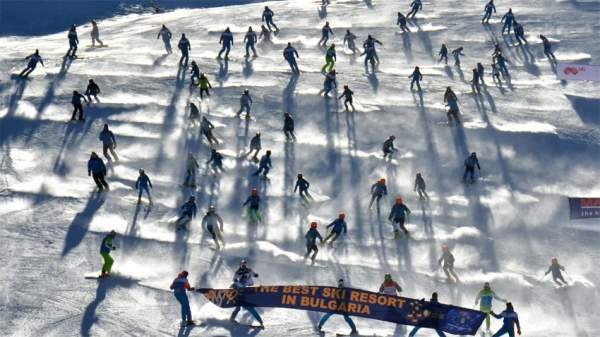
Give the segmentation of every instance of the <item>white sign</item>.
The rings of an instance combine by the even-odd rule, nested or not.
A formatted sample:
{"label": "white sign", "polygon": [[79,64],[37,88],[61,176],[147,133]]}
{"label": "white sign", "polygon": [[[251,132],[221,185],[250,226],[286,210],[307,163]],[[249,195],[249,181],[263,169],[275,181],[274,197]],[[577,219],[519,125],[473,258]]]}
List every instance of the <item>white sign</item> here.
{"label": "white sign", "polygon": [[567,63],[559,63],[557,67],[557,73],[558,79],[563,80],[581,80],[596,81],[600,81],[600,65],[569,64]]}

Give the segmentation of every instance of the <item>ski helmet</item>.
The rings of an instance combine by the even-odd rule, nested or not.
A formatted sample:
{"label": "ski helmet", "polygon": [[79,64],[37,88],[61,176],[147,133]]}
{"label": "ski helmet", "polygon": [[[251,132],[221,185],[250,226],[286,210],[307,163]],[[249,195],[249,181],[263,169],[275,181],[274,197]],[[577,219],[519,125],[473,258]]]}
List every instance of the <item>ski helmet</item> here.
{"label": "ski helmet", "polygon": [[245,267],[247,263],[246,259],[242,259],[240,262],[240,266],[243,267]]}
{"label": "ski helmet", "polygon": [[489,282],[485,282],[484,284],[484,288],[490,288],[490,283]]}
{"label": "ski helmet", "polygon": [[388,273],[384,275],[384,279],[387,281],[391,281],[392,279],[391,274]]}
{"label": "ski helmet", "polygon": [[115,235],[116,237],[116,231],[115,230],[111,230],[110,234],[109,235],[114,237]]}
{"label": "ski helmet", "polygon": [[339,212],[339,219],[343,220],[345,217],[345,213],[341,212],[340,214]]}
{"label": "ski helmet", "polygon": [[341,277],[338,281],[338,286],[343,286],[344,285],[344,281]]}
{"label": "ski helmet", "polygon": [[303,177],[303,176],[300,172],[297,176],[298,179],[302,179]]}
{"label": "ski helmet", "polygon": [[181,272],[180,272],[179,276],[182,277],[186,277],[190,274],[185,270]]}
{"label": "ski helmet", "polygon": [[266,153],[267,156],[270,156],[271,155],[271,151],[269,150],[267,150]]}
{"label": "ski helmet", "polygon": [[208,208],[209,213],[210,212],[214,212],[215,211],[215,207],[214,205],[210,205]]}
{"label": "ski helmet", "polygon": [[552,257],[551,260],[552,263],[557,263],[558,262],[556,257]]}
{"label": "ski helmet", "polygon": [[191,201],[195,201],[195,196],[191,195],[193,196],[190,196],[189,200]]}
{"label": "ski helmet", "polygon": [[449,248],[447,244],[443,244],[442,246],[442,250],[445,251],[447,251]]}
{"label": "ski helmet", "polygon": [[381,178],[379,181],[380,184],[385,184],[386,180],[385,178]]}
{"label": "ski helmet", "polygon": [[398,196],[397,198],[396,196],[395,202],[396,200],[396,204],[402,204],[403,200],[402,197]]}
{"label": "ski helmet", "polygon": [[317,222],[312,222],[310,225],[310,227],[314,229],[315,228],[317,228]]}
{"label": "ski helmet", "polygon": [[258,192],[256,188],[252,188],[251,193],[251,194],[255,196],[255,194],[256,196]]}
{"label": "ski helmet", "polygon": [[144,174],[145,172],[143,168],[140,168],[139,171],[140,174]]}

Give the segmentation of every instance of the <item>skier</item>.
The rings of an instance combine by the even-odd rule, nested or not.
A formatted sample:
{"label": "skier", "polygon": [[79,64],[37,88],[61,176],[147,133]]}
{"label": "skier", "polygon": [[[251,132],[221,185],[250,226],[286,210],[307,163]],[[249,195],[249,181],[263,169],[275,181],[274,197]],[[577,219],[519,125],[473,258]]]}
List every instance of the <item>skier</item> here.
{"label": "skier", "polygon": [[205,216],[203,217],[202,222],[202,226],[206,228],[211,235],[213,240],[216,245],[217,249],[221,249],[221,245],[225,248],[225,243],[222,237],[223,227],[223,221],[221,217],[217,213],[214,205],[210,205]]}
{"label": "skier", "polygon": [[150,179],[145,173],[144,169],[140,169],[139,172],[139,176],[136,182],[135,186],[137,190],[139,190],[138,198],[138,202],[136,203],[140,204],[143,191],[145,191],[148,197],[149,203],[150,206],[154,205],[153,204],[150,191],[153,187]]}
{"label": "skier", "polygon": [[364,64],[365,70],[368,74],[368,63],[370,63],[372,68],[373,72],[375,72],[375,65],[377,61],[376,56],[377,58],[376,49],[372,46],[366,46],[363,53],[359,54],[362,56],[362,55],[366,55],[364,60]]}
{"label": "skier", "polygon": [[329,39],[330,34],[333,35],[334,35],[333,31],[330,27],[329,22],[327,21],[321,30],[322,32],[322,36],[318,43],[318,45],[323,45],[321,46],[326,47],[327,42]]}
{"label": "skier", "polygon": [[243,204],[243,206],[248,205],[247,211],[250,221],[255,223],[262,222],[262,216],[260,210],[259,211],[260,205],[260,197],[258,196],[258,192],[256,188],[252,188],[251,194]]}
{"label": "skier", "polygon": [[[230,287],[236,289],[241,289],[246,287],[250,287],[254,285],[253,278],[260,276],[251,269],[247,267],[247,263],[245,259],[241,259],[240,266],[236,271],[233,278],[233,283]],[[259,328],[264,329],[263,320],[253,306],[237,306],[232,313],[230,317],[230,321],[235,323],[235,319],[241,308],[243,308],[251,314],[260,324]]]}
{"label": "skier", "polygon": [[403,204],[403,201],[401,197],[396,197],[395,203],[392,207],[388,218],[392,223],[393,226],[397,225],[398,228],[394,228],[394,238],[396,239],[400,238],[400,228],[407,237],[409,233],[404,224],[411,212],[407,206]]}
{"label": "skier", "polygon": [[248,157],[254,150],[254,154],[251,158],[252,161],[257,162],[259,161],[257,155],[258,157],[258,154],[262,148],[261,143],[261,134],[260,132],[256,132],[255,136],[251,139],[250,144],[250,148],[248,152],[249,153],[246,153],[245,157]]}
{"label": "skier", "polygon": [[266,6],[265,7],[265,8],[262,15],[262,22],[265,22],[267,26],[269,31],[273,31],[272,30],[271,26],[273,26],[278,33],[279,29],[273,21],[274,12]]}
{"label": "skier", "polygon": [[18,75],[21,77],[28,77],[29,74],[34,71],[36,67],[38,62],[43,66],[44,66],[43,60],[39,54],[39,50],[37,48],[34,53],[26,57],[25,60],[29,60],[27,67]]}
{"label": "skier", "polygon": [[445,244],[443,244],[442,247],[443,252],[441,257],[439,258],[438,263],[442,268],[449,282],[459,282],[459,279],[457,275],[454,270],[454,265],[455,259],[453,255],[450,251],[448,246]]}
{"label": "skier", "polygon": [[203,93],[207,93],[206,94],[209,98],[210,96],[209,88],[212,88],[212,86],[207,78],[204,73],[201,73],[200,75],[199,82],[198,86],[200,87],[200,96],[202,101],[204,96]]}
{"label": "skier", "polygon": [[379,288],[379,292],[385,294],[390,295],[397,296],[402,292],[402,288],[398,284],[398,283],[393,280],[391,274],[390,275],[389,273],[384,275],[384,281]]}
{"label": "skier", "polygon": [[470,175],[471,182],[474,182],[475,166],[479,171],[481,170],[479,162],[475,152],[472,152],[470,156],[465,159],[464,163],[465,171],[463,177],[463,181],[467,182],[467,175]]}
{"label": "skier", "polygon": [[481,62],[477,63],[477,71],[479,79],[482,85],[485,85],[484,77],[485,71],[484,67]]}
{"label": "skier", "polygon": [[335,45],[333,42],[331,45],[327,50],[325,59],[326,61],[325,65],[321,68],[321,72],[332,71],[335,65],[336,60],[337,62],[336,55]]}
{"label": "skier", "polygon": [[64,57],[66,58],[67,57],[76,58],[76,50],[77,52],[79,42],[76,30],[76,26],[72,25],[68,33],[69,48],[67,52]]}
{"label": "skier", "polygon": [[440,51],[438,54],[440,56],[440,60],[439,58],[438,63],[441,62],[442,59],[444,59],[446,66],[448,62],[448,50],[445,44],[442,44]]}
{"label": "skier", "polygon": [[314,252],[311,257],[311,264],[314,265],[316,257],[318,253],[318,248],[316,243],[317,237],[322,244],[323,239],[317,228],[317,222],[311,222],[310,228],[305,235],[306,241],[306,247],[307,251],[304,257],[305,261],[307,259],[311,252]]}
{"label": "skier", "polygon": [[447,105],[449,108],[447,112],[447,116],[449,124],[452,124],[452,118],[454,118],[455,119],[457,124],[460,124],[459,113],[458,100],[456,94],[452,91],[451,87],[447,87],[446,91],[444,95],[444,101]]}
{"label": "skier", "polygon": [[464,56],[465,55],[461,52],[463,51],[463,47],[461,45],[460,47],[452,51],[452,55],[454,56],[455,62],[454,66],[460,67],[460,56]]}
{"label": "skier", "polygon": [[297,180],[294,189],[294,194],[298,189],[300,197],[307,201],[312,198],[308,191],[310,184],[303,176],[300,172],[297,176]]}
{"label": "skier", "polygon": [[[551,271],[552,275],[553,281],[559,286],[567,285],[568,284],[565,280],[560,270],[564,271],[566,269],[561,265],[559,264],[557,259],[556,257],[552,257],[551,262],[551,264],[548,269],[545,273],[544,275],[548,275]],[[559,282],[559,281],[559,280],[563,282]]]}
{"label": "skier", "polygon": [[261,25],[261,31],[259,35],[259,39],[261,39],[263,43],[271,43],[271,32],[264,26],[266,25]]}
{"label": "skier", "polygon": [[516,39],[520,46],[522,43],[527,44],[527,40],[525,38],[524,33],[524,29],[522,25],[515,20],[514,23],[514,34]]}
{"label": "skier", "polygon": [[245,57],[249,57],[249,50],[251,49],[253,53],[253,57],[257,57],[257,55],[255,47],[255,43],[256,43],[258,39],[256,33],[253,31],[251,25],[248,29],[247,33],[245,34],[244,41],[246,43],[245,47],[246,51]]}
{"label": "skier", "polygon": [[395,135],[391,135],[386,141],[384,141],[382,148],[383,154],[383,158],[386,159],[390,159],[391,161],[392,153],[397,151],[397,149],[395,148],[393,143],[395,139]]}
{"label": "skier", "polygon": [[420,80],[421,81],[423,77],[420,71],[418,66],[415,66],[413,73],[407,78],[412,78],[411,83],[411,90],[413,90],[414,83],[415,84],[416,84],[418,88],[418,91],[422,91],[420,84]]}
{"label": "skier", "polygon": [[[376,62],[376,63],[380,63],[378,56],[376,51],[375,44],[383,45],[383,43],[369,35],[368,35],[367,39],[363,42],[363,47],[368,56],[367,48],[368,49],[369,48],[373,49],[371,51]],[[365,63],[366,65],[366,60]]]}
{"label": "skier", "polygon": [[345,221],[345,213],[339,213],[338,218],[325,227],[328,228],[332,227],[330,234],[321,242],[324,244],[331,239],[329,243],[330,247],[334,245],[333,244],[338,238],[342,232],[345,236],[347,233],[347,225]]}
{"label": "skier", "polygon": [[102,268],[99,278],[109,277],[110,275],[112,266],[114,262],[113,258],[109,255],[112,250],[116,250],[116,248],[113,244],[113,241],[116,236],[116,232],[113,230],[104,237],[101,243],[100,251],[100,255],[102,256],[104,262]]}
{"label": "skier", "polygon": [[355,108],[353,104],[353,99],[354,91],[350,90],[348,85],[344,85],[344,90],[342,94],[337,98],[340,99],[344,96],[344,102],[345,110],[349,112],[349,108],[348,105],[352,106],[352,111],[355,111]]}
{"label": "skier", "polygon": [[109,190],[109,184],[105,181],[106,171],[106,167],[104,163],[100,157],[94,152],[92,152],[90,158],[88,162],[88,176],[92,176],[94,181],[96,184],[100,192],[104,189]]}
{"label": "skier", "polygon": [[103,42],[99,39],[99,30],[97,24],[94,20],[91,21],[92,27],[91,34],[92,43],[92,47],[95,47],[95,43],[96,41],[100,44],[100,48],[104,46]]}
{"label": "skier", "polygon": [[506,64],[506,60],[502,53],[498,53],[496,57],[496,64],[498,65],[499,69],[502,73],[503,76],[510,76]]}
{"label": "skier", "polygon": [[162,38],[167,54],[172,54],[172,50],[170,41],[172,37],[172,35],[169,29],[163,24],[160,30],[157,35],[157,39]]}
{"label": "skier", "polygon": [[494,81],[498,83],[499,84],[501,84],[500,74],[500,70],[499,70],[497,65],[494,61],[491,65],[492,69],[492,74]]}
{"label": "skier", "polygon": [[505,30],[509,34],[512,27],[512,25],[515,19],[512,10],[512,8],[509,8],[508,12],[504,14],[504,15],[501,20],[501,24],[503,21],[504,23],[502,30],[502,34],[504,34]]}
{"label": "skier", "polygon": [[86,98],[81,94],[77,91],[73,91],[72,100],[71,102],[74,108],[71,119],[72,121],[75,120],[75,117],[78,112],[79,114],[79,118],[78,116],[79,121],[84,121],[85,119],[83,116],[84,111],[83,110],[83,106],[81,100],[83,99],[86,103],[88,102]]}
{"label": "skier", "polygon": [[291,42],[288,42],[287,47],[284,49],[283,54],[284,59],[287,61],[290,66],[292,73],[300,74],[299,73],[299,69],[297,63],[296,58],[299,58],[299,55],[297,51],[291,44]]}
{"label": "skier", "polygon": [[187,65],[189,57],[189,51],[191,51],[191,45],[189,41],[186,37],[183,33],[178,43],[178,49],[180,49],[182,54],[179,63],[180,66],[187,67]]}
{"label": "skier", "polygon": [[228,26],[221,35],[219,42],[219,43],[223,45],[217,57],[219,59],[221,59],[221,55],[225,50],[225,60],[228,60],[228,56],[231,49],[231,46],[234,44],[233,35],[230,30]]}
{"label": "skier", "polygon": [[246,111],[246,118],[250,118],[251,106],[253,102],[248,89],[245,89],[243,94],[241,95],[240,100],[240,108],[236,114],[236,117],[239,117],[244,110]]}
{"label": "skier", "polygon": [[489,282],[485,282],[482,290],[478,294],[475,300],[475,305],[480,304],[480,311],[486,313],[485,319],[486,325],[486,330],[489,331],[490,329],[490,313],[492,310],[492,303],[494,298],[498,300],[506,303],[508,301],[505,299],[503,299],[497,296],[495,292],[491,288]]}
{"label": "skier", "polygon": [[498,55],[502,54],[502,49],[499,43],[496,43],[494,47],[494,52],[492,54],[492,59],[495,60]]}
{"label": "skier", "polygon": [[556,62],[556,58],[552,51],[552,47],[550,42],[544,35],[540,34],[539,37],[542,41],[544,49],[544,54],[552,61]]}
{"label": "skier", "polygon": [[87,96],[88,104],[91,103],[91,96],[93,96],[97,103],[101,103],[100,102],[97,96],[101,91],[99,87],[94,81],[93,79],[90,79],[88,85],[86,89],[85,95]]}
{"label": "skier", "polygon": [[190,112],[189,119],[191,126],[195,127],[195,126],[199,124],[200,114],[198,107],[192,102],[190,102]]}
{"label": "skier", "polygon": [[514,335],[514,325],[518,326],[517,327],[517,333],[521,336],[521,330],[519,321],[517,313],[514,310],[513,306],[511,302],[506,302],[506,310],[500,313],[501,314],[496,314],[492,311],[489,313],[493,316],[498,319],[503,319],[503,326],[491,337],[498,337],[507,334],[511,337],[515,336]]}
{"label": "skier", "polygon": [[99,140],[101,140],[103,145],[103,151],[104,157],[108,159],[109,164],[113,160],[109,154],[109,150],[113,157],[115,161],[119,160],[117,155],[115,151],[117,144],[116,139],[112,131],[109,130],[108,124],[104,124],[103,130],[99,133]]}
{"label": "skier", "polygon": [[[431,319],[440,320],[443,316],[435,312],[430,312],[430,314],[429,318]],[[433,292],[430,299],[430,302],[438,304],[438,296],[437,292]],[[408,336],[409,337],[414,337],[418,331],[422,327],[416,326],[415,326],[411,331]],[[435,330],[439,337],[444,337],[446,336],[443,331],[439,330],[440,329],[435,329]],[[424,299],[420,300],[424,302]]]}
{"label": "skier", "polygon": [[330,70],[325,76],[323,87],[323,88],[319,93],[319,95],[323,94],[324,97],[330,97],[329,94],[330,91],[337,87],[336,71],[334,70]]}
{"label": "skier", "polygon": [[285,114],[284,112],[284,123],[283,130],[287,141],[291,140],[294,141],[296,140],[296,137],[294,133],[294,121],[290,114],[286,112]]}
{"label": "skier", "polygon": [[472,75],[471,86],[474,93],[475,91],[479,94],[480,94],[479,75],[477,68],[474,68],[472,71]]}
{"label": "skier", "polygon": [[397,25],[399,25],[403,32],[410,32],[410,30],[407,26],[407,18],[400,12],[398,12],[397,15]]}
{"label": "skier", "polygon": [[350,33],[350,29],[347,29],[346,33],[344,37],[343,43],[346,43],[349,49],[355,54],[358,52],[358,49],[356,48],[355,41],[357,37],[351,32]]}
{"label": "skier", "polygon": [[425,200],[425,199],[429,200],[429,197],[426,191],[426,185],[425,181],[422,176],[421,173],[417,173],[416,176],[413,190],[418,192],[420,201],[421,200]]}
{"label": "skier", "polygon": [[197,209],[195,200],[195,196],[191,195],[187,202],[183,204],[180,208],[182,211],[181,216],[175,221],[177,230],[184,229],[188,223],[192,221],[192,219],[196,217]]}
{"label": "skier", "polygon": [[215,144],[219,144],[219,143],[218,139],[214,136],[212,130],[214,129],[214,125],[204,116],[203,115],[201,122],[200,129],[201,133],[205,136],[208,142],[212,145],[213,143]]}
{"label": "skier", "polygon": [[271,155],[271,151],[267,150],[265,155],[261,157],[258,170],[252,175],[257,176],[262,173],[262,177],[263,179],[267,179],[267,175],[270,170],[271,168],[272,170]]}
{"label": "skier", "polygon": [[482,25],[483,23],[488,24],[489,22],[490,17],[491,19],[492,13],[496,13],[496,8],[493,2],[493,0],[490,0],[486,5],[484,9],[485,14],[481,21]]}
{"label": "skier", "polygon": [[422,1],[420,0],[414,0],[410,5],[411,9],[409,13],[407,14],[407,18],[411,18],[411,14],[413,19],[414,18],[418,11],[421,10],[422,10]]}
{"label": "skier", "polygon": [[[356,327],[353,321],[347,313],[344,313],[343,316],[344,319],[350,327],[351,331],[350,335],[354,335],[358,334]],[[320,331],[326,322],[333,314],[334,313],[326,313],[319,321],[317,329]],[[340,294],[344,294],[346,293],[344,284],[344,280],[340,278],[338,281],[338,294],[342,295]],[[345,302],[345,298],[336,298],[340,302],[344,303]]]}
{"label": "skier", "polygon": [[192,152],[189,152],[188,155],[186,162],[186,174],[184,182],[184,186],[188,186],[194,188],[196,187],[196,177],[197,171],[200,167],[197,161]]}
{"label": "skier", "polygon": [[174,292],[174,296],[181,305],[182,325],[190,326],[196,324],[192,319],[191,311],[186,291],[194,291],[195,289],[191,287],[187,279],[188,275],[188,272],[184,270],[178,274],[177,278],[175,278],[170,287]]}
{"label": "skier", "polygon": [[381,179],[371,186],[370,192],[371,194],[371,199],[369,205],[369,209],[371,209],[373,202],[376,201],[377,209],[378,214],[380,211],[380,201],[382,197],[387,196],[387,191],[386,182],[385,178],[381,178]]}
{"label": "skier", "polygon": [[223,155],[215,149],[211,149],[211,154],[209,160],[205,161],[207,166],[211,163],[211,168],[214,174],[217,174],[221,172],[224,172],[223,164],[222,159],[223,161]]}
{"label": "skier", "polygon": [[191,72],[190,82],[191,80],[190,86],[192,86],[199,85],[194,81],[200,79],[200,71],[198,66],[196,62],[193,60],[191,63]]}

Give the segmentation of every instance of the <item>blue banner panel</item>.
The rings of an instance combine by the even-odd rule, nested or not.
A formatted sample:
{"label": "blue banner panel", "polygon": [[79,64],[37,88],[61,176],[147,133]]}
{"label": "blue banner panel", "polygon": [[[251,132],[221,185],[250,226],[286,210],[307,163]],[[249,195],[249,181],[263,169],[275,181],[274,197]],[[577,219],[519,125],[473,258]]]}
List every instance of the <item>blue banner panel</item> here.
{"label": "blue banner panel", "polygon": [[210,301],[221,308],[229,308],[239,306],[289,308],[294,309],[344,314],[407,325],[412,325],[427,328],[438,329],[452,334],[469,335],[475,335],[485,317],[484,313],[476,310],[422,300],[395,296],[351,288],[342,288],[323,286],[297,286],[267,286],[249,287],[238,289],[219,289],[201,288],[196,290],[204,295]]}
{"label": "blue banner panel", "polygon": [[600,198],[570,198],[569,196],[570,219],[579,219],[596,218],[600,218]]}

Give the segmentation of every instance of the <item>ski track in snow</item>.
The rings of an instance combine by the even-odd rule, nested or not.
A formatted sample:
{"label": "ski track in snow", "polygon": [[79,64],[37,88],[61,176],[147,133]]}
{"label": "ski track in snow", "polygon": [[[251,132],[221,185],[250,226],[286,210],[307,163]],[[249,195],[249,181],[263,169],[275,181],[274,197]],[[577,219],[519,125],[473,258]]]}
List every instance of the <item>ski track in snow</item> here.
{"label": "ski track in snow", "polygon": [[[281,32],[273,37],[273,46],[258,45],[259,58],[245,61],[242,38],[249,24],[258,29],[263,4],[171,11],[161,14],[129,14],[97,22],[108,48],[89,49],[90,24],[78,27],[81,59],[63,62],[67,32],[35,37],[1,37],[0,68],[0,242],[4,248],[0,260],[0,331],[7,336],[310,336],[321,314],[283,309],[260,309],[268,329],[258,332],[228,323],[229,311],[217,308],[199,295],[190,295],[193,317],[204,324],[187,331],[178,328],[179,305],[166,289],[179,270],[189,270],[192,284],[204,287],[227,287],[240,258],[245,257],[260,275],[259,284],[333,284],[341,276],[353,287],[376,290],[387,271],[404,287],[403,296],[423,298],[438,290],[441,302],[470,307],[483,282],[490,281],[498,295],[514,302],[526,336],[596,337],[600,249],[598,231],[570,229],[566,196],[600,196],[600,131],[598,83],[557,81],[536,37],[541,31],[552,39],[559,60],[597,63],[600,47],[592,42],[598,35],[597,16],[589,2],[536,0],[512,5],[532,44],[515,48],[512,35],[501,35],[498,21],[508,5],[496,4],[498,12],[486,27],[480,24],[483,1],[425,3],[408,33],[398,34],[395,12],[408,12],[408,5],[384,1],[332,1],[325,13],[316,1],[270,2]],[[324,79],[319,72],[326,51],[316,46],[325,20],[330,21],[338,51],[338,82],[354,90],[356,113],[345,113],[341,102],[317,96]],[[200,217],[209,204],[215,204],[225,221],[226,248],[219,253],[196,218],[189,232],[174,230],[168,223],[191,192],[197,196]],[[85,173],[90,151],[102,152],[97,134],[107,122],[117,137],[120,162],[108,176],[111,192],[100,196],[93,192],[93,182]],[[346,213],[350,230],[331,248],[321,248],[314,268],[303,265],[304,235],[310,221],[318,220],[320,232],[341,210]],[[191,101],[215,124],[226,171],[219,175],[204,174],[210,148],[197,129],[186,125]],[[191,55],[214,86],[210,100],[199,101],[198,91],[189,89],[189,72],[178,71],[176,43],[182,32],[191,40]],[[363,59],[342,48],[343,33],[348,27],[358,36],[357,45],[370,33],[385,44],[377,49],[382,62],[376,75],[364,74]],[[102,89],[101,104],[86,107],[87,121],[69,125],[71,90],[84,91],[88,79],[93,77]],[[274,167],[267,182],[251,177],[257,166],[242,157],[254,132],[261,131],[264,150],[272,149]],[[104,234],[116,229],[115,277],[101,282],[82,279],[102,266],[97,249]],[[413,212],[407,226],[413,238],[395,241],[386,215],[395,196],[400,194]],[[488,73],[493,43],[500,42],[510,63],[511,81],[497,88]],[[263,224],[250,225],[241,205],[253,186],[258,188],[265,206]],[[452,247],[461,284],[447,284],[437,265],[442,242]],[[448,127],[442,97],[448,85],[459,95],[464,128]],[[154,207],[136,206],[135,178],[142,166],[153,180]],[[404,336],[408,328],[366,319],[355,319],[364,335]],[[202,166],[196,191],[180,188],[187,152],[194,152]],[[483,169],[476,185],[461,185],[462,161],[472,150],[477,152]],[[369,186],[383,176],[388,180],[389,197],[382,199],[381,215],[367,209]],[[461,69],[436,63],[440,44],[466,47]],[[556,290],[548,276],[542,277],[552,255],[558,257],[572,286]],[[45,62],[25,82],[8,78],[26,66],[22,58],[38,47]],[[228,25],[236,35],[230,62],[216,61],[219,33]],[[297,172],[306,175],[316,200],[308,210],[292,191]],[[280,52],[289,40],[299,49],[301,76],[291,76]],[[470,93],[471,67],[483,60],[488,74],[482,95]],[[252,120],[235,118],[242,89],[249,88],[254,100]],[[281,131],[284,110],[295,115],[297,142],[287,143]],[[431,200],[423,204],[412,190],[415,172],[424,174]],[[156,33],[163,23],[172,30],[174,55],[166,56]],[[381,142],[394,133],[398,150],[391,162],[381,159]],[[409,73],[419,64],[424,75],[422,96],[410,91]],[[334,317],[326,326],[328,337],[348,330],[343,320]]]}

